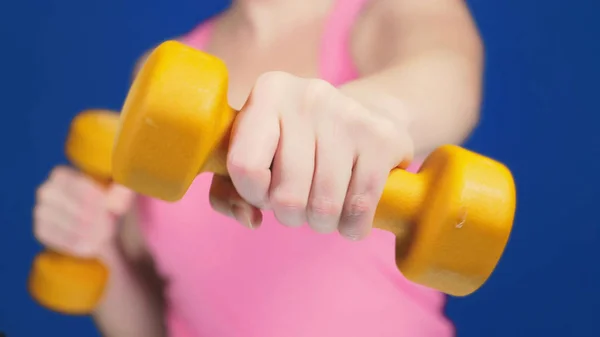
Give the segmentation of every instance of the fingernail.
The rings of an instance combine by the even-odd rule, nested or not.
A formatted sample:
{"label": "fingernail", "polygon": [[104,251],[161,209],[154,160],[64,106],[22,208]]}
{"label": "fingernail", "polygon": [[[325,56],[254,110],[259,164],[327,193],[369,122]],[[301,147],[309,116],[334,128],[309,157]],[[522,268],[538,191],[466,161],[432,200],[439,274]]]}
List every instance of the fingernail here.
{"label": "fingernail", "polygon": [[234,204],[231,208],[232,213],[236,220],[245,226],[251,229],[254,229],[253,223],[251,217],[249,216],[247,211],[245,211],[243,207],[238,205]]}
{"label": "fingernail", "polygon": [[261,224],[262,220],[262,215],[260,211],[254,211],[254,210],[250,213],[252,213],[251,222],[252,228],[254,229],[258,228]]}

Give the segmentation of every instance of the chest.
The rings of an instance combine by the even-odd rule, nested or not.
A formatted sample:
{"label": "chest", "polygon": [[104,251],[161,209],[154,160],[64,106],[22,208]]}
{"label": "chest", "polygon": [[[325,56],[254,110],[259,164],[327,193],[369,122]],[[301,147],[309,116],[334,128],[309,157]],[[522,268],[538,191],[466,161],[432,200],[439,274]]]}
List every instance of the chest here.
{"label": "chest", "polygon": [[[337,235],[322,235],[306,227],[291,229],[278,224],[271,212],[266,212],[262,228],[252,231],[212,211],[207,202],[211,176],[203,175],[198,177],[184,198],[176,204],[165,204],[156,200],[144,199],[151,221],[145,223],[145,233],[159,272],[167,282],[165,296],[168,302],[169,318],[168,325],[172,336],[280,336],[295,337],[320,336],[450,336],[441,317],[442,296],[421,288],[416,288],[400,275],[394,261],[394,237],[389,233],[375,230],[369,238],[360,242],[352,242]],[[181,329],[188,332],[175,333]]]}
{"label": "chest", "polygon": [[218,57],[225,62],[229,73],[229,101],[232,106],[237,109],[241,108],[248,96],[256,80],[261,74],[271,71],[285,71],[301,77],[315,78],[319,77],[320,57],[323,40],[323,22],[312,22],[290,29],[266,43],[253,42],[243,38],[236,39],[227,38],[215,31],[205,49],[209,53]]}

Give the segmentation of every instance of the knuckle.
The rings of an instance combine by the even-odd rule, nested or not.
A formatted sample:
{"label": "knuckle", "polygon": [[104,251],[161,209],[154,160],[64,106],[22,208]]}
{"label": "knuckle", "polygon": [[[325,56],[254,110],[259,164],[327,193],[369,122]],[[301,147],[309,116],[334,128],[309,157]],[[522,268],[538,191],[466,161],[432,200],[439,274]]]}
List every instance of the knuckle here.
{"label": "knuckle", "polygon": [[[247,162],[233,158],[227,160],[227,169],[232,182],[229,190],[234,191],[253,205],[257,207],[260,207],[264,205],[266,201],[271,178],[271,174],[269,170],[255,165],[248,165]],[[231,195],[227,195],[227,197],[231,197]]]}
{"label": "knuckle", "polygon": [[332,98],[335,92],[335,87],[327,81],[320,79],[310,79],[306,85],[304,96],[306,102],[305,111],[314,111],[318,107],[324,105],[328,100]]}
{"label": "knuckle", "polygon": [[255,91],[262,92],[264,91],[269,92],[281,88],[282,84],[289,83],[289,81],[293,80],[294,76],[288,73],[280,71],[270,71],[262,74],[258,77],[255,83]]}
{"label": "knuckle", "polygon": [[399,136],[401,133],[397,129],[393,123],[384,121],[380,121],[373,124],[373,131],[376,136],[382,141],[388,143],[394,143],[398,141],[400,137]]}
{"label": "knuckle", "polygon": [[406,161],[411,161],[414,155],[414,144],[411,138],[407,132],[403,132],[388,125],[385,125],[380,128],[380,135],[378,139],[379,145],[377,145],[390,156],[392,161],[391,165],[397,165],[401,162]]}
{"label": "knuckle", "polygon": [[45,216],[45,212],[44,207],[38,204],[38,205],[35,206],[33,210],[33,219],[35,223],[36,227],[37,227],[40,220],[44,220]]}
{"label": "knuckle", "polygon": [[330,217],[339,216],[342,210],[343,206],[341,203],[335,203],[332,199],[320,197],[314,197],[309,202],[308,209],[310,213],[320,218],[323,217]]}
{"label": "knuckle", "polygon": [[35,239],[39,242],[46,246],[52,247],[56,247],[60,244],[51,234],[53,230],[52,226],[49,225],[49,223],[42,221],[36,221],[34,225],[33,232]]}
{"label": "knuckle", "polygon": [[352,197],[345,211],[345,218],[352,220],[360,219],[371,213],[374,209],[374,205],[373,198],[368,195],[363,194],[361,195],[356,195]]}
{"label": "knuckle", "polygon": [[325,80],[316,78],[318,79],[312,79],[308,81],[306,88],[306,94],[309,96],[318,96],[320,95],[332,93],[334,88],[332,84],[331,84]]}
{"label": "knuckle", "polygon": [[81,245],[82,235],[79,235],[73,227],[66,230],[56,227],[51,221],[45,220],[35,221],[33,229],[33,234],[36,240],[43,245],[51,249],[59,251],[76,256],[84,256],[85,252],[78,251],[77,247]]}
{"label": "knuckle", "polygon": [[345,99],[343,102],[342,111],[344,115],[348,117],[348,120],[360,121],[364,123],[366,117],[370,116],[370,112],[362,105],[356,101],[349,99]]}
{"label": "knuckle", "polygon": [[387,155],[393,157],[393,161],[392,165],[396,165],[400,161],[407,160],[411,160],[414,154],[414,145],[409,133],[399,129],[394,123],[386,121],[377,121],[372,123],[368,123],[367,136],[371,141],[370,143]]}
{"label": "knuckle", "polygon": [[296,213],[303,212],[306,208],[306,201],[296,195],[297,194],[280,191],[271,194],[270,200],[269,200],[272,207],[286,213]]}
{"label": "knuckle", "polygon": [[48,199],[51,194],[53,189],[51,184],[47,182],[43,184],[36,190],[36,198],[38,202],[42,202]]}
{"label": "knuckle", "polygon": [[244,160],[238,159],[238,156],[229,156],[226,163],[228,171],[232,177],[236,177],[251,178],[258,176],[260,173],[260,169],[254,167]]}
{"label": "knuckle", "polygon": [[371,122],[369,119],[369,112],[359,104],[353,101],[348,101],[342,104],[342,108],[337,110],[337,114],[336,118],[347,128],[349,135],[353,137],[372,134]]}
{"label": "knuckle", "polygon": [[75,171],[72,169],[66,166],[58,166],[53,169],[50,175],[49,181],[50,180],[59,180],[68,179],[73,176],[73,175]]}

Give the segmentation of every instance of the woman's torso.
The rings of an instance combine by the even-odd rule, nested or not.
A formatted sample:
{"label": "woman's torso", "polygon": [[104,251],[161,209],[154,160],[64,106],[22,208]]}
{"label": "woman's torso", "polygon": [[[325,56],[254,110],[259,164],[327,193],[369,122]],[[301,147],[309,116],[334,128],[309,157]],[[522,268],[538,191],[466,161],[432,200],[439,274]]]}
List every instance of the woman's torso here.
{"label": "woman's torso", "polygon": [[[211,175],[200,175],[182,200],[174,205],[142,197],[140,203],[141,227],[160,274],[166,280],[167,321],[171,337],[215,337],[386,336],[452,336],[452,327],[443,315],[444,297],[439,293],[411,284],[403,278],[394,263],[394,239],[391,234],[376,230],[363,242],[350,242],[335,234],[330,235],[316,234],[307,227],[291,229],[278,224],[273,215],[266,211],[261,229],[250,230],[215,212],[209,206],[208,197]],[[186,43],[222,58],[230,71],[230,101],[237,109],[243,104],[256,77],[266,71],[281,70],[305,77],[320,77],[339,85],[358,76],[350,60],[347,39],[351,25],[365,0],[337,0],[331,14],[319,22],[309,22],[292,33],[293,39],[283,36],[266,49],[260,50],[225,41],[219,36],[219,25],[211,21],[200,26],[182,39]]]}

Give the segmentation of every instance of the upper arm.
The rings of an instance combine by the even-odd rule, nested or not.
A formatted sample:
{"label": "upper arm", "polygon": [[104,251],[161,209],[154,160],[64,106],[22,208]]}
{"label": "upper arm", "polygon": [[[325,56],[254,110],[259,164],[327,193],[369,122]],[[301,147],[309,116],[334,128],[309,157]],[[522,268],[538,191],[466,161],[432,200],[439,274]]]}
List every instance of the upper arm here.
{"label": "upper arm", "polygon": [[362,73],[372,73],[395,64],[425,53],[441,51],[468,58],[472,61],[481,62],[482,54],[482,43],[472,16],[464,0],[374,0],[368,5],[363,14],[355,26],[352,37],[352,52],[356,65]]}

